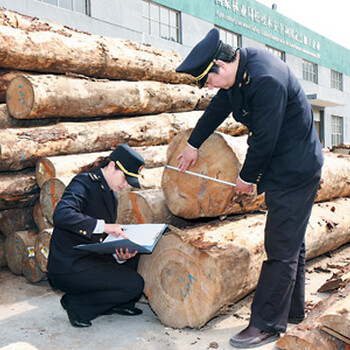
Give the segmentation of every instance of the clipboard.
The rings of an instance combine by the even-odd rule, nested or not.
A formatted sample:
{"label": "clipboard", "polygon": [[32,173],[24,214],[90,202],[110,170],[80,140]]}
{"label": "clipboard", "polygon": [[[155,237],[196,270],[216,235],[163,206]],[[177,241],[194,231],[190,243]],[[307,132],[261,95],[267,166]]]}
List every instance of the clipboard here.
{"label": "clipboard", "polygon": [[100,254],[115,254],[116,249],[122,248],[124,251],[128,248],[130,253],[136,251],[139,253],[151,253],[168,226],[167,224],[139,224],[137,225],[121,225],[123,232],[127,235],[129,239],[126,239],[122,237],[117,237],[110,235],[101,243],[85,244],[74,246],[74,248]]}

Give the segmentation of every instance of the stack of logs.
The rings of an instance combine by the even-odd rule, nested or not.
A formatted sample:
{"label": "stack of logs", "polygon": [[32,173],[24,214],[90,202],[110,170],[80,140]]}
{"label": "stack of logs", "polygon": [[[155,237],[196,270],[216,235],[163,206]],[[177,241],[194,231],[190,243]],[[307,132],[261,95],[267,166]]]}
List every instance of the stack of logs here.
{"label": "stack of logs", "polygon": [[[94,161],[99,156],[106,155],[120,143],[128,143],[144,156],[146,164],[141,181],[142,189],[136,196],[130,195],[132,203],[149,206],[136,213],[129,205],[129,196],[125,192],[124,200],[120,197],[119,218],[120,223],[162,221],[179,224],[182,220],[171,215],[165,204],[160,187],[162,172],[166,157],[166,146],[174,135],[194,126],[213,95],[210,91],[197,88],[190,76],[175,73],[175,68],[181,61],[179,54],[124,40],[102,37],[76,31],[60,25],[45,22],[4,9],[0,9],[0,155],[0,266],[7,265],[14,274],[24,274],[30,282],[37,282],[45,277],[53,210],[68,183],[79,167]],[[231,118],[222,125],[220,131],[233,134],[244,133],[246,129]]]}
{"label": "stack of logs", "polygon": [[[140,191],[125,191],[119,195],[118,223],[155,223],[164,222],[170,224],[168,232],[160,240],[152,254],[141,256],[139,270],[145,280],[145,293],[152,308],[164,325],[180,328],[187,327],[201,327],[227,307],[255,289],[264,255],[263,239],[265,216],[264,197],[255,192],[249,196],[239,195],[229,186],[165,168],[165,164],[177,166],[177,157],[184,147],[189,134],[212,97],[213,92],[197,88],[191,78],[174,72],[181,59],[177,54],[124,40],[99,37],[2,10],[0,30],[0,65],[3,69],[0,75],[0,100],[7,103],[0,106],[0,218],[0,231],[7,238],[0,241],[0,261],[3,267],[5,262],[14,274],[24,274],[32,283],[45,277],[46,263],[52,226],[52,212],[66,186],[79,167],[109,152],[120,143],[128,143],[143,155],[146,161]],[[325,163],[317,198],[307,232],[306,242],[308,259],[333,250],[350,241],[349,197],[350,193],[350,157],[324,150]],[[229,117],[201,147],[199,160],[192,171],[234,183],[243,163],[247,145],[244,127]]]}

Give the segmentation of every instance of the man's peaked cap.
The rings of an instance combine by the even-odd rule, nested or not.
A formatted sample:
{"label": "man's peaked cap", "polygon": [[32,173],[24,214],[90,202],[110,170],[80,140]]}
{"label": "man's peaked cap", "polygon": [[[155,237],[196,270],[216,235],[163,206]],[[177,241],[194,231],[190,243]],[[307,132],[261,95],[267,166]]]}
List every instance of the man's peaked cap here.
{"label": "man's peaked cap", "polygon": [[200,41],[191,51],[185,59],[176,70],[176,72],[191,74],[199,83],[202,88],[207,80],[207,75],[214,64],[220,50],[221,44],[219,32],[216,28],[212,28],[208,33],[203,40]]}

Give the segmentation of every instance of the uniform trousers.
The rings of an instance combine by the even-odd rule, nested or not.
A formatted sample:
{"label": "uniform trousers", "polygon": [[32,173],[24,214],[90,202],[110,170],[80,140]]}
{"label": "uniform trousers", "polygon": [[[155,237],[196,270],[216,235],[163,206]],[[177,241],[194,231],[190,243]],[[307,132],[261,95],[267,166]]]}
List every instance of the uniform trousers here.
{"label": "uniform trousers", "polygon": [[315,175],[298,187],[275,191],[266,191],[265,200],[268,212],[265,228],[265,249],[268,257],[263,264],[251,309],[251,316],[250,325],[268,332],[285,332],[289,317],[295,317],[304,316],[305,298],[305,233],[319,185],[321,171],[318,171]]}
{"label": "uniform trousers", "polygon": [[142,295],[144,284],[144,279],[136,272],[139,255],[119,265],[111,256],[110,260],[102,258],[100,263],[82,271],[71,273],[49,273],[49,278],[52,286],[66,293],[66,301],[69,308],[73,309],[80,318],[85,321],[89,321],[95,318],[114,307],[126,308],[127,307],[133,307]]}

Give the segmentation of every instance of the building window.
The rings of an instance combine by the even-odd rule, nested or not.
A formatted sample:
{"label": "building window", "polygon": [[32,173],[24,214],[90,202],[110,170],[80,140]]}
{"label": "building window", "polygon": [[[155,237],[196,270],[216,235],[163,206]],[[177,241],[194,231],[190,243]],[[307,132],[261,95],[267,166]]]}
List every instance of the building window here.
{"label": "building window", "polygon": [[159,5],[148,0],[142,0],[143,26],[143,32],[160,38],[179,43],[181,43],[180,18],[180,13],[166,7]]}
{"label": "building window", "polygon": [[313,82],[317,84],[318,82],[318,69],[317,64],[304,60],[303,63],[303,78],[304,80]]}
{"label": "building window", "polygon": [[332,116],[331,123],[331,128],[332,146],[338,146],[338,145],[343,143],[343,118],[338,116]]}
{"label": "building window", "polygon": [[272,47],[266,45],[266,50],[272,53],[278,57],[283,61],[285,62],[285,52],[283,51],[278,50]]}
{"label": "building window", "polygon": [[231,46],[235,49],[240,48],[241,46],[241,37],[240,35],[230,31],[224,29],[219,27],[215,27],[219,30],[220,36],[220,40],[221,38],[222,42]]}
{"label": "building window", "polygon": [[331,70],[331,88],[333,88],[337,89],[341,91],[343,91],[343,76],[341,73]]}
{"label": "building window", "polygon": [[90,0],[36,0],[41,2],[50,4],[58,7],[67,9],[76,12],[82,13],[88,15],[90,15]]}

